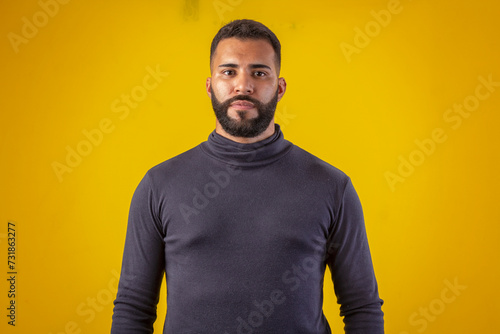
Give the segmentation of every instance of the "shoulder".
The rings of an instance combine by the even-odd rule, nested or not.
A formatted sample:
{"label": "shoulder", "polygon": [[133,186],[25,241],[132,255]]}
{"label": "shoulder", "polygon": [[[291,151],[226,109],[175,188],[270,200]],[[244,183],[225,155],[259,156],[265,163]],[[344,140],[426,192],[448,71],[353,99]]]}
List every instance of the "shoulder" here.
{"label": "shoulder", "polygon": [[150,179],[151,183],[157,186],[167,183],[175,179],[184,179],[188,178],[200,168],[205,162],[206,157],[200,148],[200,144],[182,153],[168,159],[154,166],[147,171],[145,178]]}
{"label": "shoulder", "polygon": [[325,180],[331,180],[335,182],[345,184],[349,179],[348,175],[343,171],[338,168],[296,145],[294,145],[289,155],[291,159],[295,160],[294,163],[305,172],[312,175],[316,175],[323,178]]}
{"label": "shoulder", "polygon": [[[287,166],[292,166],[293,182],[305,194],[328,207],[331,212],[333,217],[338,217],[347,200],[349,205],[357,205],[356,192],[349,176],[343,171],[326,161],[295,145],[287,157],[291,159],[286,162]],[[357,206],[355,210],[359,210]]]}
{"label": "shoulder", "polygon": [[156,175],[156,174],[160,174],[167,170],[182,168],[190,164],[196,163],[197,160],[203,157],[200,150],[200,145],[198,145],[184,152],[170,158],[156,165],[149,169],[148,173]]}
{"label": "shoulder", "polygon": [[343,171],[326,161],[301,148],[301,147],[294,145],[283,161],[283,169],[288,171],[287,175],[289,180],[301,189],[308,189],[316,197],[337,203],[341,202],[345,192],[352,185],[350,177]]}

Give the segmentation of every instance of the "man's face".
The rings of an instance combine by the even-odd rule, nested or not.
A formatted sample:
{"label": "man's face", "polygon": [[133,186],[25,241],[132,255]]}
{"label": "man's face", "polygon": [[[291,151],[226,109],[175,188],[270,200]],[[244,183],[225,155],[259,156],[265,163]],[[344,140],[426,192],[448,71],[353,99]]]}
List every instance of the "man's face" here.
{"label": "man's face", "polygon": [[278,78],[278,70],[274,50],[269,42],[261,39],[257,40],[250,39],[242,40],[235,38],[229,38],[220,41],[213,57],[211,67],[212,77],[207,79],[207,92],[211,98],[214,111],[218,122],[224,131],[233,136],[251,138],[256,137],[272,126],[274,128],[274,116],[276,105],[285,92],[286,84],[283,78]]}

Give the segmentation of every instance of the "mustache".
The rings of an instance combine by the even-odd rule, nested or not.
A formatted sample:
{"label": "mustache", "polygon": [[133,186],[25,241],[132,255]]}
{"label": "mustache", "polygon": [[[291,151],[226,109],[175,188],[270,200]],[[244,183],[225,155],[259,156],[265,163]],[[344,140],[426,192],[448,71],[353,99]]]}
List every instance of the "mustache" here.
{"label": "mustache", "polygon": [[237,101],[247,101],[251,102],[257,107],[261,106],[262,104],[260,101],[250,96],[246,95],[237,95],[223,102],[225,103],[222,103],[226,106],[228,106],[233,103]]}

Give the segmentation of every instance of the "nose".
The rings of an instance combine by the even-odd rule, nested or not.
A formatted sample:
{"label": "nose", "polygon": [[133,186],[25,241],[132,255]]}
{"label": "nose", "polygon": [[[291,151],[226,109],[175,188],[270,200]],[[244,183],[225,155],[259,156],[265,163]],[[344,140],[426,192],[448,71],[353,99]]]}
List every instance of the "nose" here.
{"label": "nose", "polygon": [[252,79],[250,78],[248,74],[240,72],[238,76],[235,79],[235,88],[234,86],[235,93],[240,94],[245,94],[245,95],[253,93],[254,88]]}

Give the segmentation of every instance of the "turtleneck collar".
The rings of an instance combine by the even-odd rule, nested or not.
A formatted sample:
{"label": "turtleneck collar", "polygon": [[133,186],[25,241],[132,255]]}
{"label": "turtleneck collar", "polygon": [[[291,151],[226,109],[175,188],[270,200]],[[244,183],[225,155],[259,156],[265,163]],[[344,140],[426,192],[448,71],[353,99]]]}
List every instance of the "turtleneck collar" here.
{"label": "turtleneck collar", "polygon": [[265,165],[273,162],[279,159],[289,152],[293,145],[290,141],[285,140],[282,132],[278,124],[275,124],[275,131],[273,135],[259,142],[244,144],[233,141],[213,131],[209,136],[207,141],[201,144],[202,150],[210,156],[225,163],[240,167],[252,167]]}

